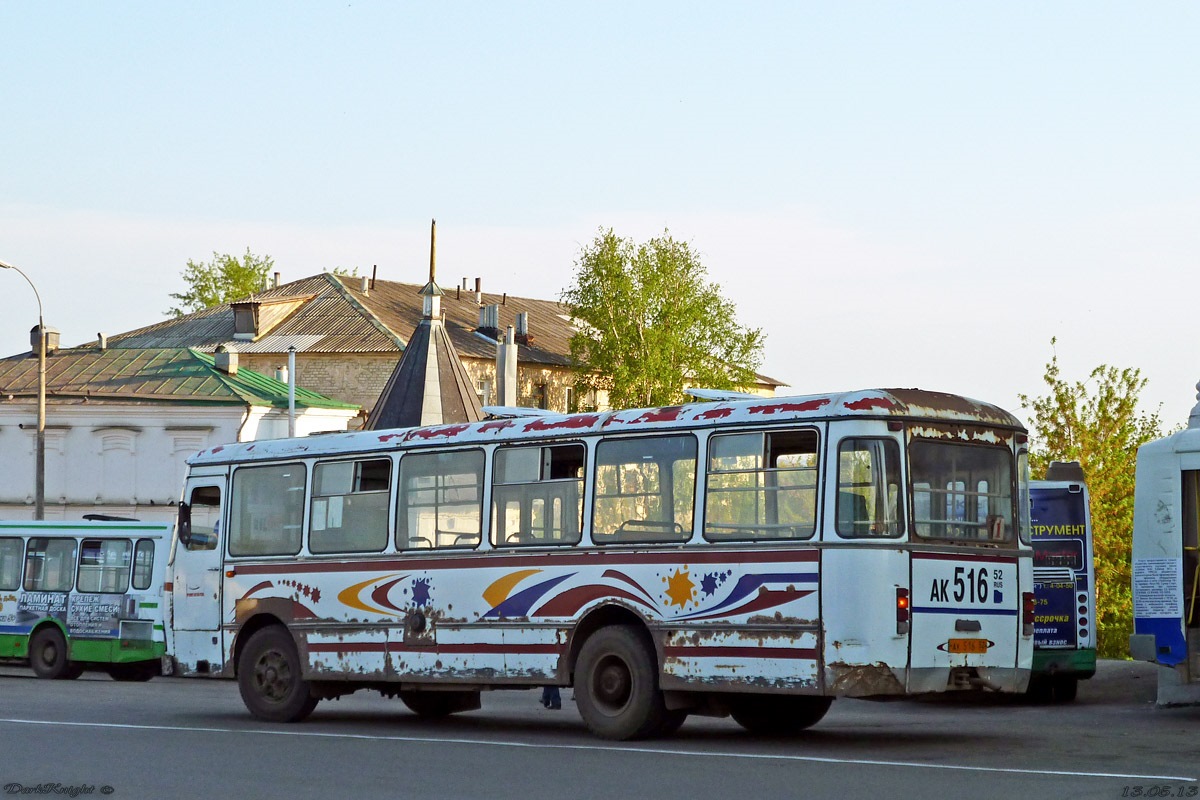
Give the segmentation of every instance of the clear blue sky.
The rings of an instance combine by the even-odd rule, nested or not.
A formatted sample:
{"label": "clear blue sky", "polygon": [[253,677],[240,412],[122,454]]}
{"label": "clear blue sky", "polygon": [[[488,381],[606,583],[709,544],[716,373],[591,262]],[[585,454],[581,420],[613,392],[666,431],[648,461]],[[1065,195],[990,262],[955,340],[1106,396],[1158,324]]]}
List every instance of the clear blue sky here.
{"label": "clear blue sky", "polygon": [[[1065,378],[1082,380],[1098,363],[1140,368],[1150,382],[1143,398],[1171,425],[1185,421],[1200,374],[1200,337],[1193,332],[1200,233],[1200,4],[1193,2],[629,3],[32,3],[1,0],[0,258],[23,268],[40,289],[47,319],[70,345],[161,320],[188,259],[207,260],[215,252],[271,254],[285,282],[339,266],[422,283],[428,265],[428,220],[437,217],[440,283],[481,276],[486,290],[552,299],[569,283],[577,253],[604,226],[640,241],[664,230],[692,243],[745,322],[768,333],[763,371],[804,393],[875,386],[918,386],[993,400],[1027,419],[1016,394],[1038,394],[1054,336]],[[20,276],[0,270],[0,355],[25,351],[37,306]]]}

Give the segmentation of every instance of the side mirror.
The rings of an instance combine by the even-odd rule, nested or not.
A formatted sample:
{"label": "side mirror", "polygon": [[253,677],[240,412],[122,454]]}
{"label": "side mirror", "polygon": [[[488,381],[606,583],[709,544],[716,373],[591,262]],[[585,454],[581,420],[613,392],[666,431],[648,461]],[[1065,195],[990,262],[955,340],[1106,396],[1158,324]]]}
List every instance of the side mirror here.
{"label": "side mirror", "polygon": [[190,544],[192,536],[190,508],[190,505],[185,502],[181,502],[178,507],[178,537],[180,542],[186,546]]}

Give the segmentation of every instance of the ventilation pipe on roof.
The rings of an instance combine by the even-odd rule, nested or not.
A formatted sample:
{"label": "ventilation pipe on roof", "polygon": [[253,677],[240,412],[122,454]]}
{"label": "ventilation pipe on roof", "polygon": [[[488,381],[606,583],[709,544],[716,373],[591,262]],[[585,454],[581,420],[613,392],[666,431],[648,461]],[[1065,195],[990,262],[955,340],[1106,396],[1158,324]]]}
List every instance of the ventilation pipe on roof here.
{"label": "ventilation pipe on roof", "polygon": [[497,383],[498,405],[505,406],[516,406],[518,401],[517,380],[517,348],[513,327],[508,325],[503,341],[497,342]]}
{"label": "ventilation pipe on roof", "polygon": [[296,396],[295,365],[296,350],[295,346],[290,346],[288,352],[288,364],[287,368],[288,376],[288,435],[290,439],[295,436],[295,400]]}
{"label": "ventilation pipe on roof", "polygon": [[375,288],[375,284],[377,273],[377,264],[373,264],[372,271],[370,282],[370,288],[373,289]]}
{"label": "ventilation pipe on roof", "polygon": [[481,278],[476,276],[475,281],[475,300],[478,305],[482,305],[482,299]]}
{"label": "ventilation pipe on roof", "polygon": [[365,276],[362,276],[360,284],[360,290],[364,296],[368,295],[370,286],[370,279]]}
{"label": "ventilation pipe on roof", "polygon": [[107,335],[101,332],[97,332],[97,337],[98,349],[103,352],[107,350]]}
{"label": "ventilation pipe on roof", "polygon": [[280,272],[276,271],[273,275],[273,288],[278,288],[281,283],[281,277]]}
{"label": "ventilation pipe on roof", "polygon": [[515,322],[516,324],[516,328],[515,332],[517,336],[528,336],[528,312],[519,312],[516,316]]}

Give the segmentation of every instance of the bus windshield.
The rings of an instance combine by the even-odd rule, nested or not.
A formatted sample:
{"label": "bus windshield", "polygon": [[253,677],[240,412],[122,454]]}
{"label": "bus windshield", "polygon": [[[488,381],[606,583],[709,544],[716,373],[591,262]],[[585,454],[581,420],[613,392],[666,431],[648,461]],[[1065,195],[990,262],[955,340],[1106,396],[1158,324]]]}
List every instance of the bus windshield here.
{"label": "bus windshield", "polygon": [[987,541],[1010,541],[1013,533],[1013,461],[1011,453],[1005,448],[984,445],[919,439],[913,441],[909,450],[913,493],[914,531],[920,538]]}

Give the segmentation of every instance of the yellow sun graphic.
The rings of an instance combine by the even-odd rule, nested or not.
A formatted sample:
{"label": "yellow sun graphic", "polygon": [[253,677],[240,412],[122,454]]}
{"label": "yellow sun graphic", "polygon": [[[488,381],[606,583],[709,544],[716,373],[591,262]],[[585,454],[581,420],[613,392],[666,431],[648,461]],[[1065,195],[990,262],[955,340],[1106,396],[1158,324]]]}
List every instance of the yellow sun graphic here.
{"label": "yellow sun graphic", "polygon": [[683,608],[693,597],[695,585],[691,580],[689,572],[677,569],[674,575],[664,579],[669,584],[666,593],[670,600],[669,605]]}

